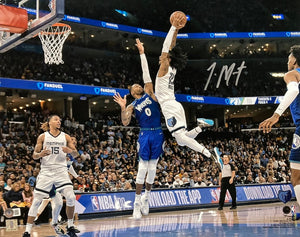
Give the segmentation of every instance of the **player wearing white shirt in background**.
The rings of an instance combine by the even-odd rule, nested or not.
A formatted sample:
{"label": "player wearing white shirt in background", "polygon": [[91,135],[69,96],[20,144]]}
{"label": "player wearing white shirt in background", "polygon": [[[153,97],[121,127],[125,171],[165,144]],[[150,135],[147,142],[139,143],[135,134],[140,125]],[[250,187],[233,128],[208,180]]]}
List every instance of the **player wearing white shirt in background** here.
{"label": "player wearing white shirt in background", "polygon": [[73,220],[76,198],[73,190],[73,186],[68,173],[66,155],[69,153],[74,156],[78,153],[69,135],[60,131],[61,125],[61,121],[60,117],[56,115],[52,115],[48,119],[42,126],[42,128],[45,132],[38,137],[36,146],[35,147],[33,155],[33,159],[41,159],[41,170],[37,178],[36,185],[34,192],[34,199],[29,211],[26,227],[23,237],[30,237],[32,227],[38,208],[44,197],[48,197],[50,190],[55,186],[56,190],[62,194],[66,199],[66,212],[68,219],[68,223],[67,234],[71,237],[76,237],[76,235]]}

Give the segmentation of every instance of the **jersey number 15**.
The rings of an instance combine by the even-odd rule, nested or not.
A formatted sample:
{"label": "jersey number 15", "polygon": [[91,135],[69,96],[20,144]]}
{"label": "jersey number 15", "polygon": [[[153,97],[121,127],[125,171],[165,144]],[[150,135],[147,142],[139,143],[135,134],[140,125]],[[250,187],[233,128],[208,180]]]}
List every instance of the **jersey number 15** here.
{"label": "jersey number 15", "polygon": [[59,147],[51,147],[52,153],[53,154],[59,154]]}

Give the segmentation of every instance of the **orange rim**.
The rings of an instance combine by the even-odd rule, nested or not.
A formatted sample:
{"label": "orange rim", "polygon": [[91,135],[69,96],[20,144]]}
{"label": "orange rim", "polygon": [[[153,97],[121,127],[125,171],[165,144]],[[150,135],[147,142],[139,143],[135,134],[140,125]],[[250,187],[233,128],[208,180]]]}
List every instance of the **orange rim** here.
{"label": "orange rim", "polygon": [[64,34],[72,29],[71,28],[69,25],[62,23],[56,23],[51,26],[52,27],[67,27],[67,30],[62,31],[58,32],[50,32],[42,31],[38,34],[48,35],[57,34],[57,35]]}

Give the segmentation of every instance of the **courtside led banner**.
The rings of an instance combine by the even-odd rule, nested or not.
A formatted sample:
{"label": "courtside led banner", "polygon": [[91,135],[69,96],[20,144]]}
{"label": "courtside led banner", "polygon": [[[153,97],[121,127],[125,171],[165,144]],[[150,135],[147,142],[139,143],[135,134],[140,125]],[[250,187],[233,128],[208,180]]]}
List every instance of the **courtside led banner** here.
{"label": "courtside led banner", "polygon": [[[241,38],[287,38],[300,37],[300,31],[283,31],[279,32],[275,31],[273,32],[221,32],[199,33],[179,33],[177,37],[185,39],[220,39],[224,38],[228,39]],[[153,36],[158,37],[166,37],[167,33],[150,29],[147,29],[119,24],[97,20],[77,16],[65,15],[63,19],[65,21],[73,22],[93,26],[103,28],[111,29],[126,32],[135,33]],[[28,14],[36,15],[36,10],[28,8],[23,8],[27,10]],[[279,15],[277,15],[278,20]]]}
{"label": "courtside led banner", "polygon": [[[206,187],[186,189],[174,189],[152,190],[149,203],[151,208],[187,207],[203,205],[218,204],[220,193],[220,187],[216,186],[217,187]],[[119,211],[128,210],[133,210],[133,205],[135,197],[135,191],[123,191],[125,192],[105,193],[90,193],[76,194],[76,199],[75,212],[81,214],[98,213]],[[281,190],[285,191],[290,189],[292,193],[292,197],[296,197],[291,184],[267,184],[265,185],[236,186],[237,194],[237,203],[242,202],[250,203],[253,201],[274,201],[278,200],[278,191]],[[231,202],[231,197],[227,191],[225,202]]]}
{"label": "courtside led banner", "polygon": [[[3,88],[19,89],[30,90],[49,91],[67,93],[73,93],[77,94],[107,96],[114,96],[117,92],[122,96],[129,94],[129,90],[127,89],[114,88],[97,86],[92,86],[75,84],[55,82],[45,81],[27,80],[19,79],[1,78],[0,76],[0,89]],[[228,105],[247,105],[270,104],[279,104],[283,96],[269,96],[247,97],[230,97],[226,98],[218,97],[203,96],[182,94],[176,94],[176,100],[180,102],[195,103],[207,104]]]}
{"label": "courtside led banner", "polygon": [[[214,32],[208,33],[179,33],[177,37],[185,39],[216,39],[225,38],[229,39],[240,38],[283,38],[300,37],[300,32],[294,31],[295,32],[287,31],[280,32],[218,32],[212,33]],[[150,29],[146,29],[108,22],[81,17],[66,15],[65,14],[64,21],[74,22],[87,25],[116,30],[133,33],[148,35],[158,37],[166,37],[167,33]]]}
{"label": "courtside led banner", "polygon": [[31,90],[48,91],[68,93],[83,94],[89,95],[110,96],[114,96],[117,92],[122,96],[123,96],[129,93],[129,89],[123,89],[104,87],[90,86],[75,84],[46,81],[24,80],[18,79],[0,78],[0,88],[9,88],[20,89]]}

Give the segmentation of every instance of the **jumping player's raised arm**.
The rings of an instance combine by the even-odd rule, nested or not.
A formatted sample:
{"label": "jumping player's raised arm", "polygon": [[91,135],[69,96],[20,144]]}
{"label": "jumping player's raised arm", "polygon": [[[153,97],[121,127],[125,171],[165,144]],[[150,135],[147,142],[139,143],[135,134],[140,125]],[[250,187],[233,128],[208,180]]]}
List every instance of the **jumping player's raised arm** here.
{"label": "jumping player's raised arm", "polygon": [[159,60],[160,62],[160,67],[158,71],[158,77],[162,77],[167,74],[169,66],[170,66],[169,52],[176,44],[176,40],[179,29],[180,29],[185,26],[181,23],[183,22],[182,18],[186,16],[181,15],[177,15],[174,20],[172,25],[164,41],[161,55]]}
{"label": "jumping player's raised arm", "polygon": [[121,108],[121,116],[122,124],[125,126],[129,125],[129,124],[131,120],[132,115],[134,108],[131,104],[126,107],[126,102],[127,102],[126,98],[126,94],[123,99],[118,92],[113,97],[115,102],[119,104]]}
{"label": "jumping player's raised arm", "polygon": [[149,71],[148,64],[145,53],[144,52],[144,47],[142,42],[138,39],[136,39],[136,44],[135,44],[138,49],[140,55],[142,71],[143,73],[144,88],[145,93],[149,94],[156,102],[157,100],[154,94],[154,90],[152,80]]}

